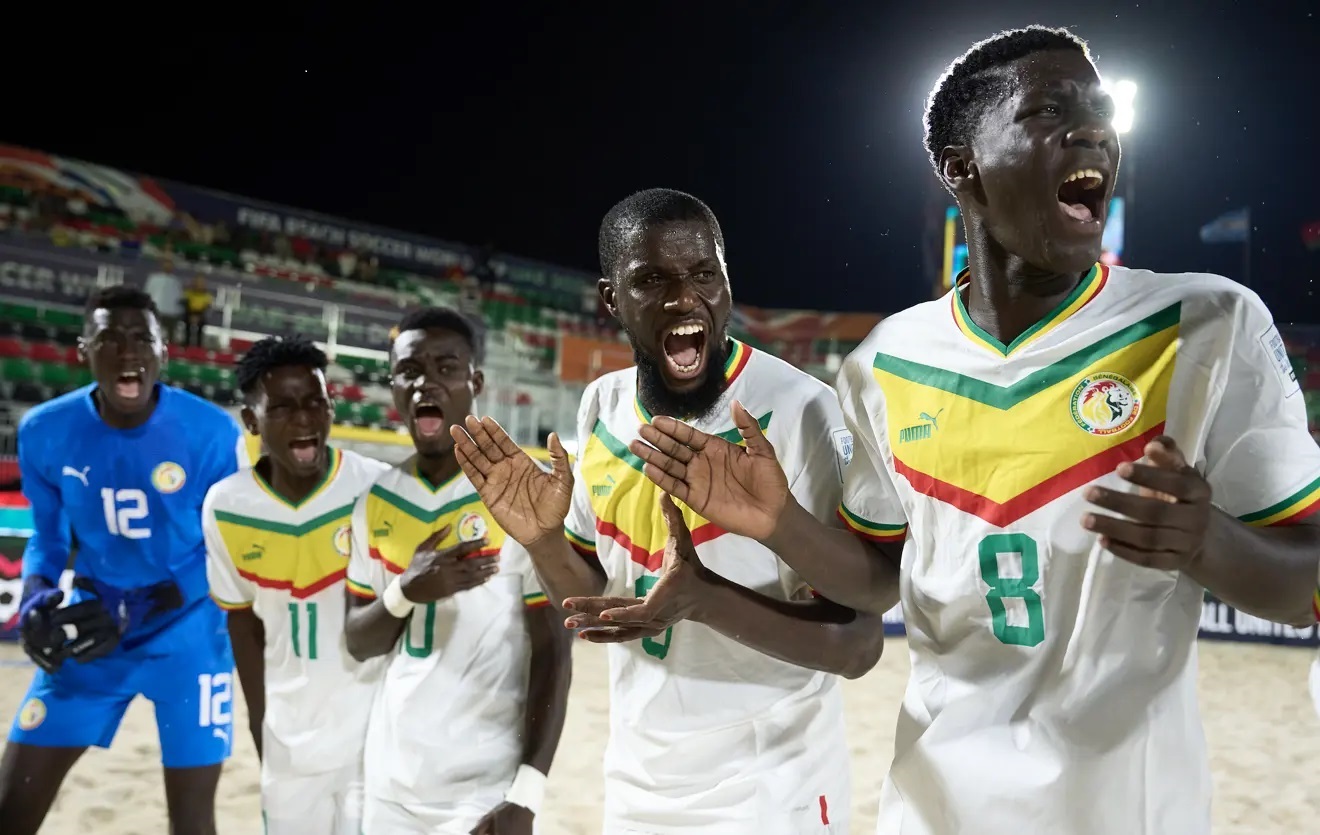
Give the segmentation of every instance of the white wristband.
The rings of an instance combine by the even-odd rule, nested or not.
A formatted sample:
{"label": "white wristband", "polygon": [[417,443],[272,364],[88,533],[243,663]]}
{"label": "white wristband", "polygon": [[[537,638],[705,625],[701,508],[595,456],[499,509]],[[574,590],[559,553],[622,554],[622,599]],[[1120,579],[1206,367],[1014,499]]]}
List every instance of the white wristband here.
{"label": "white wristband", "polygon": [[519,766],[515,777],[504,798],[506,802],[523,807],[535,815],[539,812],[539,808],[543,800],[546,780],[546,776],[531,766],[524,764]]}
{"label": "white wristband", "polygon": [[402,578],[397,576],[386,588],[382,596],[382,601],[387,611],[393,616],[400,619],[407,617],[415,607],[415,603],[406,599],[403,593],[401,584]]}

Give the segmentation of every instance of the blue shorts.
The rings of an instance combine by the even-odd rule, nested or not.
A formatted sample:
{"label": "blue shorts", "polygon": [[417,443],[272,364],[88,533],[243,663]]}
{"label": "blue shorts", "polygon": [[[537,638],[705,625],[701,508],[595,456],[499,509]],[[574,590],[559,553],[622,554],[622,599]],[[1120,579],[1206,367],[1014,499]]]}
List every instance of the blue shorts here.
{"label": "blue shorts", "polygon": [[54,675],[38,669],[8,735],[13,742],[42,747],[109,747],[130,702],[140,694],[154,704],[164,768],[186,768],[221,764],[231,754],[233,657],[224,613],[208,598],[201,598],[176,615],[172,622],[137,646],[119,647],[106,657],[84,664],[67,660]]}

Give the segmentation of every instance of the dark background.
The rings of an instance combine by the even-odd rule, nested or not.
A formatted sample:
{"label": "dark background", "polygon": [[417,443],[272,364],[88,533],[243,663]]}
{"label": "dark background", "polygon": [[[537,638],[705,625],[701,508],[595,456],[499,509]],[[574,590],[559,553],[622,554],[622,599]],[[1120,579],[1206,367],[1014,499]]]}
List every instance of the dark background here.
{"label": "dark background", "polygon": [[1138,81],[1136,128],[1123,139],[1135,187],[1124,262],[1163,271],[1208,270],[1242,279],[1242,247],[1200,244],[1197,229],[1224,211],[1250,204],[1254,215],[1252,282],[1283,322],[1320,321],[1320,254],[1302,247],[1301,225],[1320,218],[1317,176],[1320,3],[1283,0],[1113,3],[1009,2],[892,4],[875,2],[624,4],[577,8],[490,6],[491,12],[450,10],[449,5],[322,7],[298,17],[276,6],[239,25],[224,6],[178,9],[197,19],[110,24],[85,47],[71,34],[54,54],[41,40],[12,40],[0,138],[17,144],[262,199],[594,270],[596,224],[611,204],[633,190],[660,185],[689,190],[711,203],[724,225],[738,301],[762,306],[892,311],[929,297],[921,244],[936,185],[920,143],[922,102],[944,65],[976,40],[1002,28],[1037,23],[1069,26],[1090,42],[1103,76]]}

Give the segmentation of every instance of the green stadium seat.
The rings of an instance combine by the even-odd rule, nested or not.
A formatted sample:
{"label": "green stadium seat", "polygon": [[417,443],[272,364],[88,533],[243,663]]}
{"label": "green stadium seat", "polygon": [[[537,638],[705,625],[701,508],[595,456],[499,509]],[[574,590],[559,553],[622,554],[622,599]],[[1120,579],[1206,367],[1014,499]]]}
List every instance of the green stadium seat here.
{"label": "green stadium seat", "polygon": [[369,425],[381,425],[384,421],[384,410],[381,405],[374,403],[362,403],[359,412],[359,421],[364,424]]}
{"label": "green stadium seat", "polygon": [[76,312],[53,309],[49,309],[41,312],[41,322],[62,329],[81,329],[83,322],[83,316]]}
{"label": "green stadium seat", "polygon": [[36,378],[35,370],[29,360],[21,358],[7,358],[0,362],[0,377],[7,381],[17,383],[28,383],[35,382]]}
{"label": "green stadium seat", "polygon": [[210,365],[201,365],[195,366],[196,374],[196,379],[200,384],[210,386],[222,386],[223,376],[222,370],[218,367]]}
{"label": "green stadium seat", "polygon": [[58,363],[43,363],[38,366],[38,377],[41,383],[53,389],[61,391],[72,389],[74,377],[72,371],[69,366]]}
{"label": "green stadium seat", "polygon": [[85,366],[78,366],[74,372],[74,382],[77,387],[89,385],[94,381],[90,369]]}
{"label": "green stadium seat", "polygon": [[198,367],[184,360],[173,359],[168,361],[165,371],[166,378],[172,383],[180,385],[195,382],[198,378]]}
{"label": "green stadium seat", "polygon": [[5,311],[5,315],[15,321],[24,324],[39,324],[41,320],[41,316],[40,312],[37,308],[24,305],[15,304]]}
{"label": "green stadium seat", "polygon": [[359,404],[347,401],[341,400],[336,402],[334,418],[336,423],[356,423],[360,418],[360,411]]}

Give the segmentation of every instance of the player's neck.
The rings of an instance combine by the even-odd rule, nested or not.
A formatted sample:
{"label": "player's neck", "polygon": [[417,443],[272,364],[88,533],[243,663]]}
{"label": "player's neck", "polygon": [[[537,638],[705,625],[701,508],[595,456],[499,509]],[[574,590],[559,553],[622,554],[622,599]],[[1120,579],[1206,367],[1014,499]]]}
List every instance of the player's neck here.
{"label": "player's neck", "polygon": [[258,472],[267,482],[271,490],[291,504],[300,504],[325,480],[330,456],[326,455],[327,464],[315,473],[304,476],[291,473],[274,466],[268,457],[262,459],[257,463]]}
{"label": "player's neck", "polygon": [[429,484],[436,486],[444,484],[454,477],[461,470],[455,455],[452,450],[446,454],[430,456],[415,455],[414,462],[417,471]]}
{"label": "player's neck", "polygon": [[968,250],[969,280],[962,297],[968,313],[975,324],[1004,344],[1008,344],[1049,315],[1076,287],[1083,275],[1060,274],[1042,270],[1029,264],[1021,258],[1006,251],[973,219],[968,220]]}
{"label": "player's neck", "polygon": [[95,390],[94,401],[98,414],[104,423],[115,429],[126,430],[136,428],[146,423],[154,412],[159,400],[159,391],[154,391],[147,407],[136,413],[125,414],[115,411],[101,394],[99,388]]}

